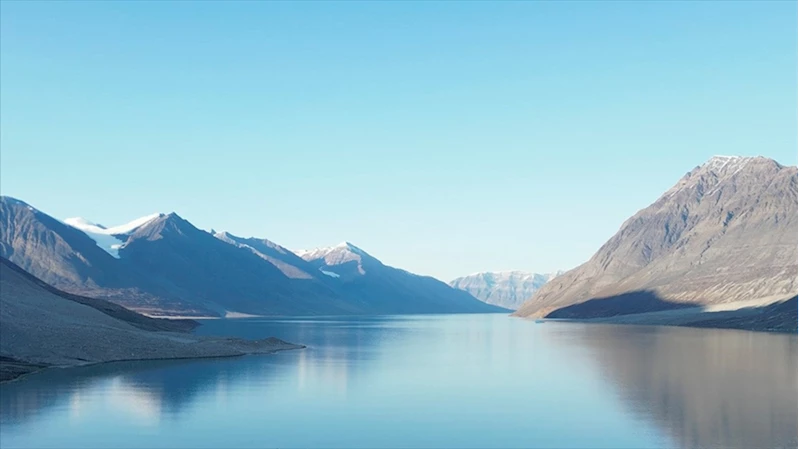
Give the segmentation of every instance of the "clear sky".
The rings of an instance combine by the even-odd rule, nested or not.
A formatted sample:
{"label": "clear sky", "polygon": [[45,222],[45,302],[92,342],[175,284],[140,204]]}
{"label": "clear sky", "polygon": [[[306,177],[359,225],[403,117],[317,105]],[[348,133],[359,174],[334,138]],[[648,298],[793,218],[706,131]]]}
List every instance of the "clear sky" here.
{"label": "clear sky", "polygon": [[446,280],[472,272],[517,269],[541,272],[571,268],[586,260],[630,215],[649,204],[687,172],[715,154],[768,156],[790,166],[797,163],[797,2],[455,2],[119,2],[3,2],[0,7],[0,192],[22,199],[59,218],[81,216],[109,226],[151,213],[175,211],[201,228],[268,238],[292,249],[352,242],[386,263]]}

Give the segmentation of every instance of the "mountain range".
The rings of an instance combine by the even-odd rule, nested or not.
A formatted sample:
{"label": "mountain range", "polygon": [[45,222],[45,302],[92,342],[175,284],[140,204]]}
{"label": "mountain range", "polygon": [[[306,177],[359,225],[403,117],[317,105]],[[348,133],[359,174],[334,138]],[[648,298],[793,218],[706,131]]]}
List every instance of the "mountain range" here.
{"label": "mountain range", "polygon": [[448,285],[467,292],[483,302],[512,310],[516,310],[541,287],[555,277],[563,273],[561,270],[555,273],[542,274],[519,271],[509,271],[505,272],[483,272],[457,278],[451,281]]}
{"label": "mountain range", "polygon": [[558,276],[516,272],[478,274],[452,280],[451,285],[386,265],[349,241],[332,247],[293,251],[267,239],[239,237],[227,232],[205,232],[176,214],[152,214],[119,226],[107,227],[82,218],[57,219],[20,200],[5,196],[0,197],[0,255],[52,286],[71,294],[107,300],[149,315],[221,316],[242,315],[319,315],[500,312],[518,307],[521,298],[530,297],[515,313],[518,317],[595,318],[756,300],[760,305],[797,295],[797,168],[783,166],[769,158],[717,156],[689,172],[651,205],[634,214],[585,264]]}
{"label": "mountain range", "polygon": [[765,303],[794,296],[797,291],[797,168],[784,166],[766,157],[716,156],[688,173],[651,205],[632,216],[587,262],[547,283],[517,310],[516,315],[528,317],[583,318],[604,317],[685,307],[714,305],[756,300]]}
{"label": "mountain range", "polygon": [[[302,257],[266,239],[242,238],[226,232],[210,233],[199,229],[175,213],[150,215],[121,226],[106,227],[81,218],[58,220],[20,200],[5,196],[0,199],[0,254],[50,285],[70,293],[108,300],[140,312],[155,315],[216,316],[242,314],[265,315],[307,315],[492,312],[504,310],[486,304],[433,278],[415,275],[386,265],[351,244],[301,253]],[[353,265],[360,268],[351,273]]]}

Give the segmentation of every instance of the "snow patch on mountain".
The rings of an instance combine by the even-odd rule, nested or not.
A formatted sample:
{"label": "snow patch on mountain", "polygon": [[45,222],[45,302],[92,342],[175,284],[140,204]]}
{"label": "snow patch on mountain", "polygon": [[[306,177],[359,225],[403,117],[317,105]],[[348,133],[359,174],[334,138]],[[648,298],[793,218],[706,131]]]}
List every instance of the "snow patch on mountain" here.
{"label": "snow patch on mountain", "polygon": [[74,217],[63,220],[64,223],[83,232],[89,237],[93,239],[99,247],[115,258],[120,259],[119,250],[124,247],[125,239],[119,237],[124,236],[130,233],[163,215],[158,213],[139,218],[127,223],[109,228],[103,226],[92,222],[82,217]]}

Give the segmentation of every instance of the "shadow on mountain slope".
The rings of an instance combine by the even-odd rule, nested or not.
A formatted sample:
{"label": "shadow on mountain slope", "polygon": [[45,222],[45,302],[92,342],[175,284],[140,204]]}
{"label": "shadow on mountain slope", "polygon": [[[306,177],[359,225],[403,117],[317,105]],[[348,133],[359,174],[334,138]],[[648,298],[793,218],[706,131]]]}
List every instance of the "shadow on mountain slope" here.
{"label": "shadow on mountain slope", "polygon": [[798,299],[796,295],[789,299],[762,305],[736,306],[741,303],[730,303],[727,309],[708,309],[696,303],[676,302],[664,299],[652,291],[638,291],[620,295],[602,298],[596,298],[580,303],[554,310],[548,314],[545,318],[575,319],[617,324],[660,325],[736,329],[756,331],[796,333],[799,316],[797,312]]}
{"label": "shadow on mountain slope", "polygon": [[699,303],[679,302],[674,302],[663,299],[654,292],[647,290],[641,290],[607,297],[595,298],[576,304],[557,309],[547,314],[545,318],[579,319],[604,318],[626,315],[665,311],[678,309],[693,308],[699,308]]}

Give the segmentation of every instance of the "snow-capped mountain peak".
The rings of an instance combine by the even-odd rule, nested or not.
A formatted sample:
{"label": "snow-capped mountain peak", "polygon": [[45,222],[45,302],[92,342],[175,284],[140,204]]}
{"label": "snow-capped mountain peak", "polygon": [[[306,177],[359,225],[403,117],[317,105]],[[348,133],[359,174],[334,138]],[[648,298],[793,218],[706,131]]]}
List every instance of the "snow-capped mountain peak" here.
{"label": "snow-capped mountain peak", "polygon": [[359,255],[366,255],[366,252],[361,249],[350,242],[345,241],[340,243],[334,247],[335,249],[342,250],[346,250],[355,253]]}
{"label": "snow-capped mountain peak", "polygon": [[328,248],[316,248],[312,249],[306,249],[290,250],[298,256],[306,260],[318,258],[313,256],[320,255],[322,258],[327,252]]}
{"label": "snow-capped mountain peak", "polygon": [[307,260],[311,260],[325,257],[332,253],[349,252],[361,255],[366,255],[365,251],[362,250],[350,242],[345,241],[333,246],[316,248],[307,250],[303,249],[297,250],[291,250],[297,255]]}
{"label": "snow-capped mountain peak", "polygon": [[712,173],[720,175],[731,175],[736,173],[749,163],[757,159],[756,157],[730,156],[716,155],[700,166],[700,168]]}
{"label": "snow-capped mountain peak", "polygon": [[228,239],[232,239],[232,235],[228,232],[226,231],[222,231],[214,232],[212,229],[212,234],[217,238],[223,240]]}
{"label": "snow-capped mountain peak", "polygon": [[327,275],[333,277],[341,276],[341,272],[333,272],[331,267],[335,267],[344,264],[355,262],[357,266],[357,273],[363,276],[366,272],[363,264],[364,260],[368,260],[372,263],[379,262],[363,250],[350,242],[344,241],[334,246],[328,247],[318,248],[310,250],[298,250],[292,251],[297,255],[306,261],[319,263],[323,268],[326,267],[322,272]]}

